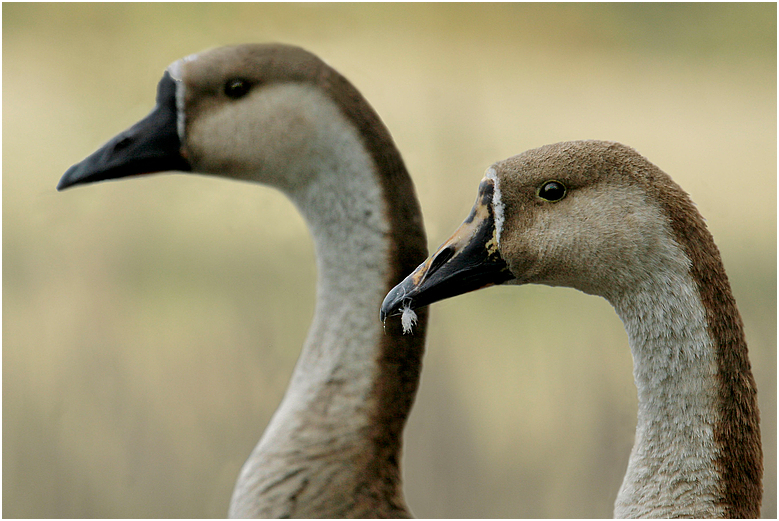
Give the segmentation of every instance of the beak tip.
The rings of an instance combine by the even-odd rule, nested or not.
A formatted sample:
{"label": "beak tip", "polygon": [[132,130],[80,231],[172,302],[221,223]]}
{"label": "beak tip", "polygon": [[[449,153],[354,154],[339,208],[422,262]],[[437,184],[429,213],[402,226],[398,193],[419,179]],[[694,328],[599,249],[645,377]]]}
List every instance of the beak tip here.
{"label": "beak tip", "polygon": [[71,186],[66,180],[64,175],[63,177],[58,183],[56,187],[57,192],[58,191],[62,191],[70,187]]}
{"label": "beak tip", "polygon": [[391,291],[385,298],[381,306],[379,316],[380,320],[383,322],[389,317],[392,311],[393,303],[393,292]]}
{"label": "beak tip", "polygon": [[56,187],[57,191],[61,191],[73,185],[73,172],[77,165],[74,165],[69,168],[62,176],[59,181]]}
{"label": "beak tip", "polygon": [[404,287],[405,280],[389,291],[382,303],[380,310],[380,320],[383,321],[390,316],[400,314],[399,308],[401,307],[404,300],[403,295],[407,294]]}
{"label": "beak tip", "polygon": [[77,185],[91,182],[90,172],[88,167],[84,167],[90,158],[87,158],[82,161],[71,166],[61,177],[56,187],[56,191],[62,191]]}

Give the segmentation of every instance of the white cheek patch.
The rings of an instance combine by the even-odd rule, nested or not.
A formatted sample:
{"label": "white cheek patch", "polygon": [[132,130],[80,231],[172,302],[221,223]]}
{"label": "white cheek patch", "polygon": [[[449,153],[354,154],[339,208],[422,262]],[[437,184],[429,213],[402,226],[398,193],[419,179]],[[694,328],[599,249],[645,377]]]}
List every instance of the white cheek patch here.
{"label": "white cheek patch", "polygon": [[417,322],[417,314],[411,309],[409,304],[405,304],[403,308],[401,320],[402,328],[404,334],[408,334],[412,331],[413,327]]}
{"label": "white cheek patch", "polygon": [[499,184],[499,180],[494,168],[490,167],[485,173],[485,177],[492,180],[494,185],[494,192],[492,202],[496,234],[496,238],[499,246],[501,237],[502,227],[504,220],[504,211]]}
{"label": "white cheek patch", "polygon": [[184,82],[180,80],[176,82],[176,97],[177,119],[177,132],[181,143],[183,144],[185,140],[185,89]]}
{"label": "white cheek patch", "polygon": [[175,62],[168,67],[168,71],[172,78],[176,83],[176,97],[177,119],[177,132],[181,143],[184,144],[185,132],[185,86],[183,80],[183,68],[184,64],[193,61],[197,59],[197,54],[193,54]]}

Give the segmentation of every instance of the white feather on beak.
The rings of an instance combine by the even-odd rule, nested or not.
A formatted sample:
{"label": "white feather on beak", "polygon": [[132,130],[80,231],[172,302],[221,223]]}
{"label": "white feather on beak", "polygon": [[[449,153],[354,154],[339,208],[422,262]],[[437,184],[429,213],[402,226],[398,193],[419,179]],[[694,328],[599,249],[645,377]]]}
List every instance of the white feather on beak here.
{"label": "white feather on beak", "polygon": [[417,314],[411,309],[409,304],[406,304],[403,309],[402,313],[401,322],[404,335],[405,334],[411,333],[413,327],[417,322]]}

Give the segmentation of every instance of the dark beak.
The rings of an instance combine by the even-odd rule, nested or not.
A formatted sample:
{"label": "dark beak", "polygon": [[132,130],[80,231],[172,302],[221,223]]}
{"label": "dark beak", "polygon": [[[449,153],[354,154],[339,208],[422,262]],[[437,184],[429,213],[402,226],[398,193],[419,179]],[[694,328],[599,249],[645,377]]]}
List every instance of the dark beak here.
{"label": "dark beak", "polygon": [[190,171],[191,167],[181,153],[181,144],[177,129],[176,84],[167,70],[158,85],[156,105],[148,116],[112,139],[91,155],[65,172],[57,187],[57,191],[79,184],[83,184],[135,175],[171,170]]}
{"label": "dark beak", "polygon": [[381,306],[380,319],[402,313],[403,308],[415,309],[448,298],[492,285],[503,283],[514,278],[498,250],[498,246],[492,202],[494,191],[494,181],[485,177],[480,184],[478,198],[469,216],[455,233],[429,258],[399,284],[388,293]]}

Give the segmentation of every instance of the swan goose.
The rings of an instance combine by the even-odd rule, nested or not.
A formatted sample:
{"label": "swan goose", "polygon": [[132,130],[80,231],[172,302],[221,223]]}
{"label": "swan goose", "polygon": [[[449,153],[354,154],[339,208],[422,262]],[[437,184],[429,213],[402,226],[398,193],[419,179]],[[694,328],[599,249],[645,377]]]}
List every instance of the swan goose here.
{"label": "swan goose", "polygon": [[428,255],[422,217],[411,179],[385,125],[359,92],[341,75],[312,54],[293,46],[252,44],[218,48],[185,58],[170,65],[159,83],[156,105],[150,114],[63,174],[58,190],[81,184],[170,170],[214,175],[271,185],[285,193],[304,216],[315,243],[318,278],[314,318],[284,398],[241,471],[228,509],[232,517],[410,517],[401,488],[400,468],[402,433],[419,383],[427,316],[420,315],[415,335],[403,335],[399,319],[382,326],[374,314],[385,293]]}
{"label": "swan goose", "polygon": [[428,259],[387,295],[380,312],[380,319],[400,313],[410,314],[429,303],[494,284],[542,284],[571,287],[609,300],[626,328],[634,362],[634,377],[638,394],[638,418],[635,442],[614,508],[615,517],[759,517],[762,492],[762,454],[755,383],[751,371],[742,324],[716,245],[689,196],[663,172],[629,147],[612,142],[580,141],[543,146],[492,165],[481,182],[476,203],[462,226]]}

